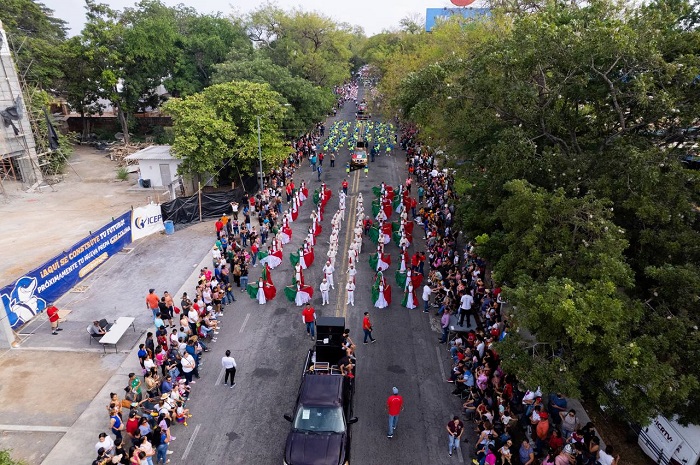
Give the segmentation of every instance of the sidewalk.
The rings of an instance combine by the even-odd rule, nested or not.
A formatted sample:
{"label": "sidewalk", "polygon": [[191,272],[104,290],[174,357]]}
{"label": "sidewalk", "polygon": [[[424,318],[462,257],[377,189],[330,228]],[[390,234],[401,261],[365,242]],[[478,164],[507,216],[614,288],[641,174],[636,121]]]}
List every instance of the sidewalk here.
{"label": "sidewalk", "polygon": [[[95,443],[97,442],[99,433],[103,432],[109,433],[109,420],[106,410],[110,392],[119,393],[122,398],[123,390],[128,383],[128,374],[133,372],[140,374],[141,370],[138,360],[138,345],[145,335],[144,331],[139,339],[116,371],[97,394],[77,420],[68,430],[43,461],[43,465],[58,465],[75,463],[75,457],[90,457]],[[206,266],[211,267],[211,255],[207,253],[174,296],[178,301],[183,292],[191,294],[196,286],[200,269]]]}
{"label": "sidewalk", "polygon": [[[0,422],[0,449],[11,448],[13,457],[24,460],[30,465],[44,463],[54,465],[73,464],[77,456],[81,459],[92,458],[98,433],[108,430],[107,409],[109,391],[123,393],[127,374],[139,367],[132,350],[148,331],[153,329],[151,312],[145,309],[144,297],[151,286],[160,294],[168,289],[177,300],[181,296],[172,292],[185,282],[191,292],[193,288],[189,283],[202,262],[208,266],[213,227],[211,222],[203,222],[181,229],[174,235],[153,235],[138,241],[123,252],[113,256],[81,284],[80,292],[68,292],[56,304],[65,315],[60,325],[63,330],[56,336],[51,335],[50,326],[44,314],[22,328],[20,347],[0,352],[0,370],[4,376],[0,387],[0,403],[3,407]],[[120,316],[134,317],[136,331],[128,330],[120,342],[117,353],[112,347],[106,351],[88,336],[86,329],[94,319],[113,320]]]}

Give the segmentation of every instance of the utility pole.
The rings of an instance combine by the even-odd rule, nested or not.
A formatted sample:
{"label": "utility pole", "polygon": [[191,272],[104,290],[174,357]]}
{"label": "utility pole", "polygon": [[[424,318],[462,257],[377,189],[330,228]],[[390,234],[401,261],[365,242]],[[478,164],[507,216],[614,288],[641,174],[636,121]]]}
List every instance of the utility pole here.
{"label": "utility pole", "polygon": [[262,161],[261,140],[260,115],[256,116],[257,120],[258,144],[259,159],[260,181],[260,191],[264,190],[263,179],[263,168]]}

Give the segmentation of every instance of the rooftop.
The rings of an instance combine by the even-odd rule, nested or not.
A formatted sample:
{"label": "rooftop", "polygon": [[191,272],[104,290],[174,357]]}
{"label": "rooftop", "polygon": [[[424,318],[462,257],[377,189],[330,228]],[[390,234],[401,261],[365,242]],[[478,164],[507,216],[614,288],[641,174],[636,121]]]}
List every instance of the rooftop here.
{"label": "rooftop", "polygon": [[128,161],[135,160],[172,160],[176,158],[171,155],[171,145],[152,145],[136,152],[124,158]]}

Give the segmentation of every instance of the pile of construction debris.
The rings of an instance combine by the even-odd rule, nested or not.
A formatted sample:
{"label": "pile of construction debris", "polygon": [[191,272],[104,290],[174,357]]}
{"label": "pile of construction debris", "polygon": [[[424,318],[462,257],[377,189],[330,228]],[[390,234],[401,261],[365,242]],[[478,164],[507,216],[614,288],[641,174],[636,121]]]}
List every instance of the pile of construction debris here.
{"label": "pile of construction debris", "polygon": [[119,166],[126,166],[130,163],[137,163],[134,161],[129,162],[124,158],[134,153],[153,144],[151,143],[139,143],[133,144],[129,144],[115,144],[111,146],[107,149],[111,160],[117,161]]}

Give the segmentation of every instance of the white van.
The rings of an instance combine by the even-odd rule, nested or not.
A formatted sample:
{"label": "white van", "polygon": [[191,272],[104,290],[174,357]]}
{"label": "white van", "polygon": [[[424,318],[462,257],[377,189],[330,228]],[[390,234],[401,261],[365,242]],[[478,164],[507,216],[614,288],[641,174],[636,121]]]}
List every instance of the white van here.
{"label": "white van", "polygon": [[700,425],[683,426],[662,416],[658,416],[652,420],[648,426],[642,428],[639,434],[638,443],[644,452],[660,465],[700,465]]}

